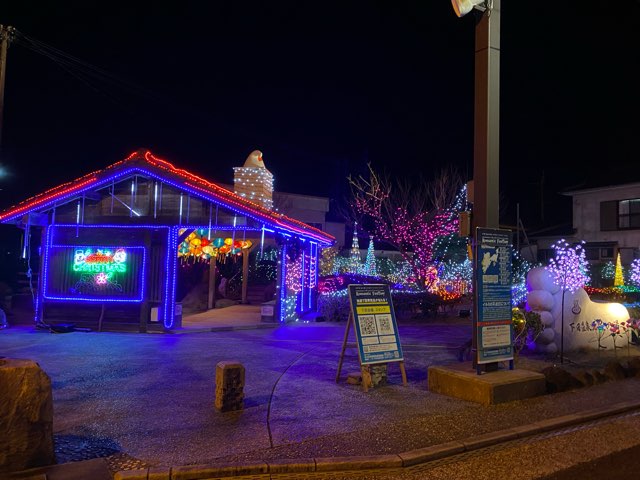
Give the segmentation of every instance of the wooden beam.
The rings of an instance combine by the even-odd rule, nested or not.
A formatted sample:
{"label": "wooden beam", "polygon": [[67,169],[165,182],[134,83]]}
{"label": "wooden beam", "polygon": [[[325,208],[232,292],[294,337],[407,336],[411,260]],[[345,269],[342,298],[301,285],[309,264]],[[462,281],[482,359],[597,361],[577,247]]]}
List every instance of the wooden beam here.
{"label": "wooden beam", "polygon": [[216,261],[215,257],[211,257],[210,262],[209,274],[208,297],[208,302],[207,306],[208,310],[215,308],[216,294],[216,280],[217,276],[216,267]]}

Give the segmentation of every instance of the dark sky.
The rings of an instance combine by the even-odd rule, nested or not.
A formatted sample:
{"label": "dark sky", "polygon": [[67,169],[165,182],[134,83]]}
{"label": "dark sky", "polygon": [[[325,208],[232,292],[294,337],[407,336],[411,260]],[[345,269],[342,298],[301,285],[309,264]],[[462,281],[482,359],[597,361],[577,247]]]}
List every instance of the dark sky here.
{"label": "dark sky", "polygon": [[[251,150],[260,149],[280,191],[341,197],[347,191],[346,175],[365,171],[367,162],[394,175],[432,177],[443,165],[454,164],[470,179],[473,162],[474,15],[457,19],[448,0],[312,2],[296,1],[131,2],[14,2],[0,11],[0,23],[14,26],[22,33],[103,70],[66,69],[16,41],[9,50],[5,99],[2,164],[12,174],[0,182],[0,209],[36,193],[119,160],[138,147],[147,147],[161,157],[216,181],[230,183],[234,166],[240,166]],[[512,222],[516,203],[520,203],[525,226],[570,221],[568,203],[556,194],[560,189],[597,182],[611,183],[640,180],[638,152],[640,97],[640,1],[529,2],[503,0],[501,62],[501,179],[505,222]]]}

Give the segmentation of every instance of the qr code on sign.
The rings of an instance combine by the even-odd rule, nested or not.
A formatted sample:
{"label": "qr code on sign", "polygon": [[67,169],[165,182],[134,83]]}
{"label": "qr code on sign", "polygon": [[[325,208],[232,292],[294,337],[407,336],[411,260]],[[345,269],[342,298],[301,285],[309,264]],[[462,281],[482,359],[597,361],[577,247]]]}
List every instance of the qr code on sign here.
{"label": "qr code on sign", "polygon": [[361,336],[368,336],[377,335],[377,331],[375,319],[375,315],[360,315],[359,318],[359,324],[360,332]]}
{"label": "qr code on sign", "polygon": [[394,330],[391,315],[384,314],[386,315],[376,315],[378,328],[380,335],[390,335],[394,334]]}

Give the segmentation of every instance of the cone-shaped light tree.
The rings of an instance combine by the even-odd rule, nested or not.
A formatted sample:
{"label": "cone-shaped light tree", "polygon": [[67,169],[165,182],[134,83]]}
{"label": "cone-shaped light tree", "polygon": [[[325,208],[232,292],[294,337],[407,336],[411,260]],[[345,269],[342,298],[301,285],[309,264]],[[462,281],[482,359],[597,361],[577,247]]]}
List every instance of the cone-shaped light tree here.
{"label": "cone-shaped light tree", "polygon": [[624,281],[623,268],[621,264],[621,262],[620,253],[618,252],[615,269],[614,282],[614,287],[624,286]]}

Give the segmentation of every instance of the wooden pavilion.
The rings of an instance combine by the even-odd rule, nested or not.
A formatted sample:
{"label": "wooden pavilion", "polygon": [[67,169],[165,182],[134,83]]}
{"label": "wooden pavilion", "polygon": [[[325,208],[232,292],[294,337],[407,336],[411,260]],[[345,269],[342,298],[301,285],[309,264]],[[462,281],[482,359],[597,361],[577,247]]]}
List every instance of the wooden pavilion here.
{"label": "wooden pavilion", "polygon": [[[302,313],[315,309],[319,251],[333,243],[333,237],[313,227],[273,211],[157,157],[147,150],[138,150],[117,163],[46,191],[1,212],[0,223],[14,224],[25,230],[23,251],[29,256],[33,250],[31,242],[40,230],[39,281],[34,297],[35,322],[42,324],[53,318],[71,319],[86,313],[103,318],[106,312],[138,325],[143,333],[154,322],[165,330],[180,329],[181,315],[176,295],[179,248],[191,237],[199,239],[197,254],[213,264],[228,257],[243,258],[242,302],[247,302],[248,251],[263,247],[266,240],[278,246],[278,258],[274,318],[281,322],[295,320]],[[210,268],[208,308],[215,306],[215,268]]]}

